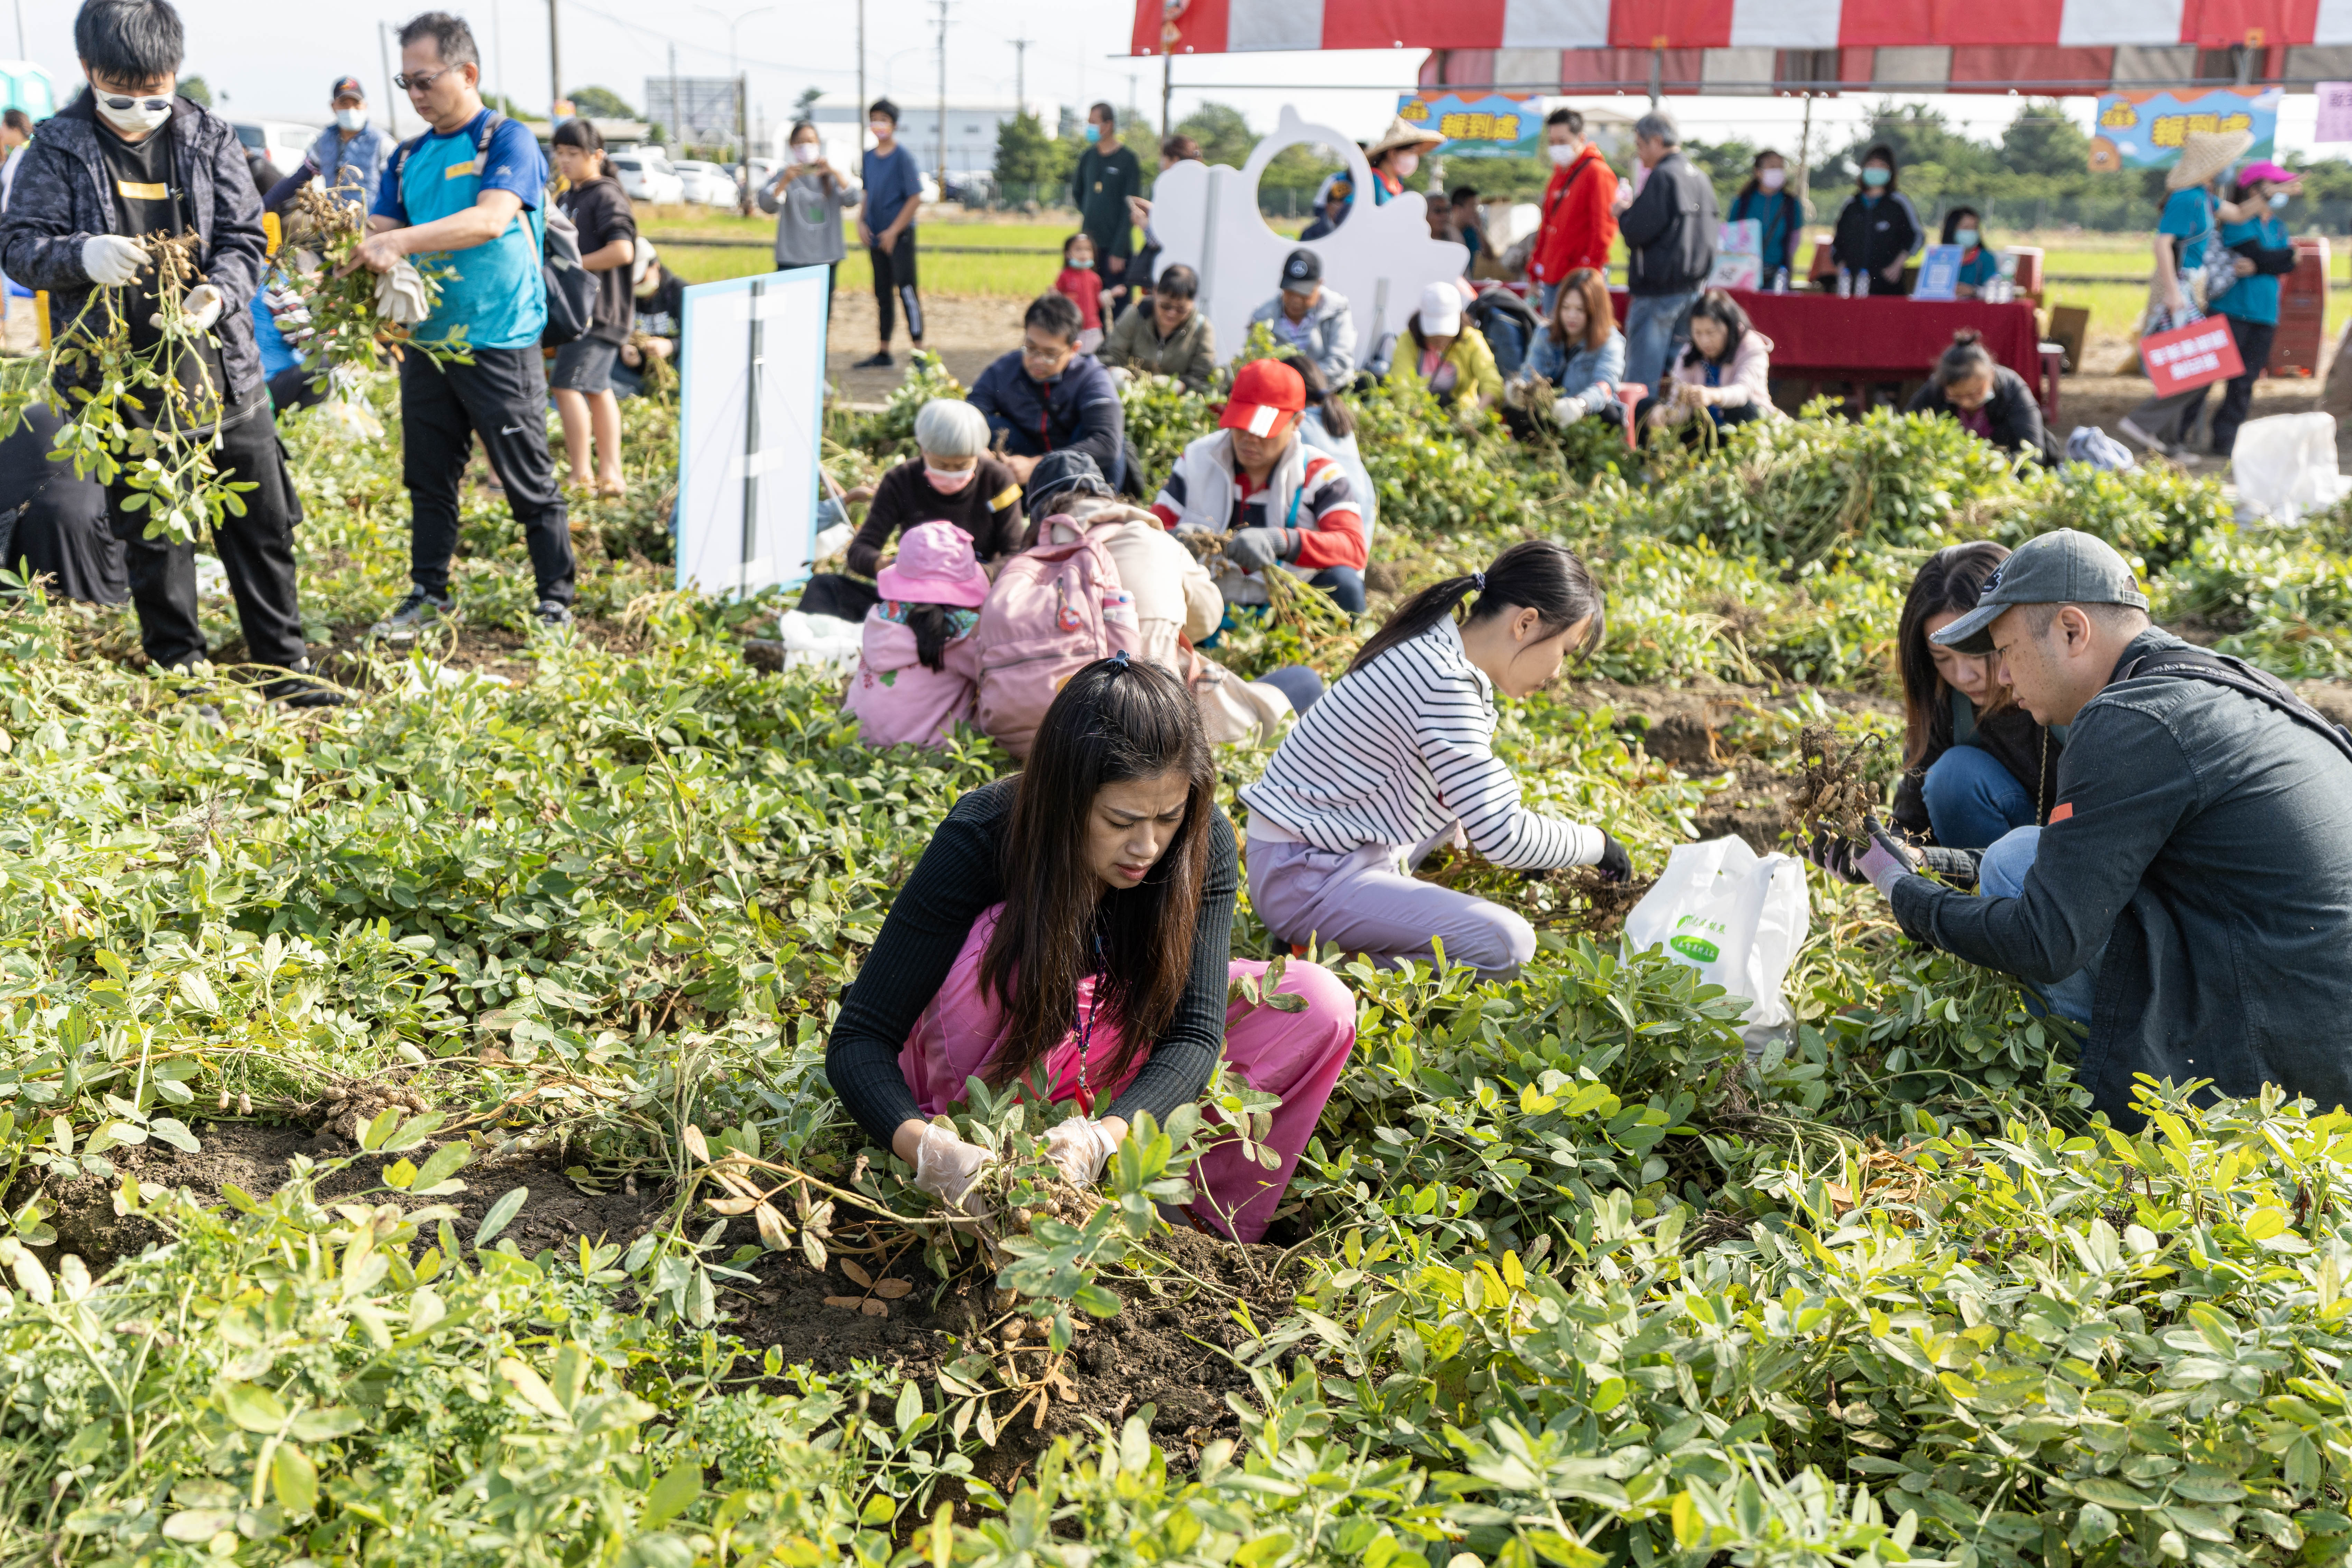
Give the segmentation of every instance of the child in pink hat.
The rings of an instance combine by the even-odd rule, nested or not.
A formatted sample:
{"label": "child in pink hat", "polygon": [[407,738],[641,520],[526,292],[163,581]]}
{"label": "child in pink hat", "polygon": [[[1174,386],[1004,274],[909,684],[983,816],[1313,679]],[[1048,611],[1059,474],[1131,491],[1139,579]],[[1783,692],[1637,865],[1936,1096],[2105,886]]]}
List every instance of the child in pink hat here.
{"label": "child in pink hat", "polygon": [[902,533],[896,560],[877,574],[882,600],[866,616],[860,662],[849,687],[848,707],[860,719],[860,741],[870,746],[943,744],[956,723],[971,716],[979,670],[970,635],[991,584],[977,561],[971,538],[950,522],[930,521]]}

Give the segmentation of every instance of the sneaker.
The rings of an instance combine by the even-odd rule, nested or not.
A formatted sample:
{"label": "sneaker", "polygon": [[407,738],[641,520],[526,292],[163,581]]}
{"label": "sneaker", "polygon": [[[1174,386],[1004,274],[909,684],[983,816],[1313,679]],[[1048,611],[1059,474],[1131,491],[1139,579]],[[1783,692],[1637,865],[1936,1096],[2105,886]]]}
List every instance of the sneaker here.
{"label": "sneaker", "polygon": [[2124,437],[2148,451],[2160,454],[2169,454],[2171,449],[2165,442],[2139,426],[2127,416],[2119,421],[2119,430]]}
{"label": "sneaker", "polygon": [[572,607],[567,604],[551,599],[539,600],[533,613],[535,620],[542,626],[552,628],[571,626],[574,622]]}
{"label": "sneaker", "polygon": [[885,349],[866,359],[855,363],[852,367],[857,369],[872,369],[891,368],[895,362],[888,351]]}
{"label": "sneaker", "polygon": [[342,706],[349,700],[340,691],[299,676],[271,681],[263,687],[264,697],[288,709],[301,710]]}
{"label": "sneaker", "polygon": [[453,600],[447,595],[435,595],[421,588],[413,588],[391,613],[372,626],[369,635],[373,638],[403,641],[414,639],[427,621],[457,619]]}

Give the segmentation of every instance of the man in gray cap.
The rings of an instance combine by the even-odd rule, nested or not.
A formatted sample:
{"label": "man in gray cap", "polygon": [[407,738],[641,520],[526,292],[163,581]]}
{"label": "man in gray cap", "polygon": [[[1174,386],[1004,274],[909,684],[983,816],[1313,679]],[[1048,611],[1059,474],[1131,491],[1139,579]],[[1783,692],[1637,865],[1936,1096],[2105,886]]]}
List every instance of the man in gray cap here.
{"label": "man in gray cap", "polygon": [[[2210,1080],[2221,1094],[2249,1097],[2272,1082],[2329,1110],[2352,1100],[2352,739],[2267,675],[2155,629],[2126,561],[2096,537],[2065,529],[2028,541],[2001,565],[1974,610],[1933,636],[1935,643],[1996,659],[1996,675],[2041,725],[2072,725],[2047,825],[2016,829],[1980,853],[1915,848],[1879,826],[1855,865],[1889,900],[1901,927],[1916,941],[2026,981],[2061,1016],[2089,1026],[2077,1073],[2101,1110],[2132,1126],[2135,1078]],[[1979,887],[1981,897],[1954,890],[1922,874]]]}

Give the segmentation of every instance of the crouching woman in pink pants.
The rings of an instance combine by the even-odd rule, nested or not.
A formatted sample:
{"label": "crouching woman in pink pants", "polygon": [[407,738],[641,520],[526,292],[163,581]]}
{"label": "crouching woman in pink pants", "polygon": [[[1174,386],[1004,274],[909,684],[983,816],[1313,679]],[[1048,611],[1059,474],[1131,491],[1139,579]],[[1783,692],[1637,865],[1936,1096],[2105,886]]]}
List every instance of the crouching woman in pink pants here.
{"label": "crouching woman in pink pants", "polygon": [[1338,979],[1314,963],[1288,963],[1278,990],[1307,1000],[1300,1013],[1226,1001],[1229,977],[1264,974],[1266,964],[1230,958],[1230,926],[1240,881],[1235,834],[1216,805],[1213,753],[1190,692],[1167,670],[1121,654],[1079,670],[1048,707],[1024,772],[967,794],[949,813],[895,900],[859,976],[846,993],[827,1050],[827,1077],[865,1131],[916,1167],[918,1186],[959,1204],[991,1156],[926,1120],[964,1097],[969,1076],[1000,1088],[1043,1066],[1054,1099],[1078,1106],[1047,1135],[1055,1162],[1075,1184],[1093,1184],[1140,1110],[1162,1120],[1200,1095],[1221,1055],[1253,1089],[1280,1097],[1266,1143],[1281,1159],[1270,1173],[1223,1142],[1193,1169],[1196,1217],[1243,1242],[1260,1239],[1354,1044],[1354,1001]]}

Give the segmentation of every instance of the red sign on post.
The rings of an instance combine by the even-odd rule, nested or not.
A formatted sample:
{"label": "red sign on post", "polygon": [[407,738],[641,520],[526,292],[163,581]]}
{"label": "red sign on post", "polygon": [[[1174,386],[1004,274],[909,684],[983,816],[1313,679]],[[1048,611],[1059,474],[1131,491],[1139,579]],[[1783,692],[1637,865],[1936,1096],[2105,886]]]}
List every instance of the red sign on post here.
{"label": "red sign on post", "polygon": [[2244,370],[2231,331],[2224,318],[2210,317],[2143,338],[2139,343],[2142,365],[2159,397],[2239,376]]}

